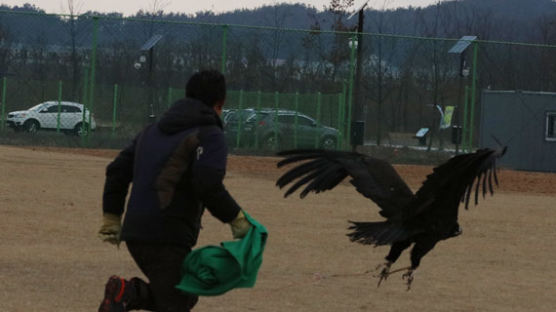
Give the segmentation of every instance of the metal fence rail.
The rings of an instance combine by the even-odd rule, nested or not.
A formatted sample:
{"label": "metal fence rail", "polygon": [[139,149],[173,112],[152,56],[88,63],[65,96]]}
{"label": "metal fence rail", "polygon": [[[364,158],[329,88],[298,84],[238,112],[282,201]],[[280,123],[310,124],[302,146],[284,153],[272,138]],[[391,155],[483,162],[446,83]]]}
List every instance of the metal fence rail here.
{"label": "metal fence rail", "polygon": [[[452,125],[464,128],[460,147],[468,151],[477,144],[481,89],[523,89],[539,91],[556,91],[554,46],[474,40],[461,56],[447,53],[458,40],[363,33],[363,48],[358,56],[356,46],[357,33],[182,22],[147,18],[143,19],[85,15],[79,16],[34,14],[0,11],[0,70],[2,81],[2,122],[0,139],[9,143],[39,142],[45,132],[44,142],[97,147],[115,146],[130,138],[145,125],[159,117],[174,101],[184,96],[184,85],[191,73],[204,68],[219,68],[226,76],[229,90],[226,108],[237,113],[239,120],[231,120],[226,127],[230,148],[256,151],[305,146],[349,149],[352,120],[364,122],[364,140],[366,144],[416,145],[425,143],[429,146],[448,147],[452,144],[450,131],[439,127],[442,116],[439,112],[450,106],[455,107]],[[50,103],[45,111],[15,113],[46,102]],[[427,140],[418,140],[414,135],[420,128],[430,128]],[[63,102],[78,103],[79,113]],[[361,79],[355,79],[358,66]],[[15,127],[17,132],[7,129],[7,125]],[[36,132],[32,139],[28,132]]]}

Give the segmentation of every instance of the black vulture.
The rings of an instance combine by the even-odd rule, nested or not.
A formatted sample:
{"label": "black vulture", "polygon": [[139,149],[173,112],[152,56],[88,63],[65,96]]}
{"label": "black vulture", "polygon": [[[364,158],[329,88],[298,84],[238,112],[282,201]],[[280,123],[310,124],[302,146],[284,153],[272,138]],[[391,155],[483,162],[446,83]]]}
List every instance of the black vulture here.
{"label": "black vulture", "polygon": [[[359,193],[375,202],[380,207],[380,215],[387,219],[381,222],[351,222],[348,235],[351,241],[375,246],[390,245],[390,251],[385,258],[386,262],[377,268],[379,280],[378,285],[392,273],[408,269],[403,275],[409,290],[413,279],[413,272],[419,265],[422,257],[430,251],[439,241],[460,235],[462,231],[458,223],[458,207],[462,201],[467,209],[473,192],[476,206],[480,192],[484,198],[487,192],[493,193],[493,181],[498,186],[498,179],[496,173],[496,160],[507,152],[505,147],[497,149],[484,148],[472,153],[458,155],[433,169],[415,195],[391,165],[387,161],[354,152],[322,150],[294,150],[277,153],[285,158],[276,165],[280,167],[293,163],[297,164],[278,179],[276,185],[281,188],[295,181],[285,193],[286,197],[305,185],[299,196],[303,198],[310,192],[317,193],[332,189],[349,175],[351,183]],[[390,271],[391,265],[398,259],[402,252],[413,244],[410,257],[411,266],[395,271]]]}

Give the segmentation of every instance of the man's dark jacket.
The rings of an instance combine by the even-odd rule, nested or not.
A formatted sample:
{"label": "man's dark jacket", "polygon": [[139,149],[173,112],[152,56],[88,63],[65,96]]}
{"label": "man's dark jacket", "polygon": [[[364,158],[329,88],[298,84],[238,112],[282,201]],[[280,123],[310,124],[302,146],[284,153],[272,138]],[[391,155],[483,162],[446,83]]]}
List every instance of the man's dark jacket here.
{"label": "man's dark jacket", "polygon": [[127,241],[154,243],[175,244],[190,247],[195,246],[199,232],[201,216],[205,207],[217,218],[223,222],[231,222],[241,209],[227,191],[222,183],[226,170],[227,148],[222,130],[222,123],[214,109],[197,100],[185,99],[177,102],[163,115],[159,122],[146,127],[133,141],[131,145],[123,150],[107,168],[103,200],[103,212],[122,216],[129,186],[132,182],[132,190],[128,203],[122,230],[121,239]]}

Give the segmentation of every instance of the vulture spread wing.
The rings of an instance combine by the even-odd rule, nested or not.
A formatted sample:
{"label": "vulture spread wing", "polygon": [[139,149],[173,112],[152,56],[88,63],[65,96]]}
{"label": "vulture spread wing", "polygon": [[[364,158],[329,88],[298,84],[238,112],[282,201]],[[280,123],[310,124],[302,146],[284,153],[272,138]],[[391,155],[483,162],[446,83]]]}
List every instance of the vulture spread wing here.
{"label": "vulture spread wing", "polygon": [[281,188],[297,180],[285,193],[286,197],[300,188],[304,187],[300,194],[301,199],[311,192],[317,193],[332,189],[348,176],[352,177],[350,183],[356,188],[358,192],[375,202],[381,209],[381,215],[387,218],[394,218],[398,215],[403,215],[402,210],[414,199],[414,195],[392,166],[385,161],[357,153],[340,151],[318,150],[293,150],[281,152],[277,155],[286,157],[277,164],[281,167],[293,163],[297,164],[278,179],[276,184]]}
{"label": "vulture spread wing", "polygon": [[417,215],[435,209],[444,209],[451,207],[457,211],[460,202],[464,202],[467,210],[473,191],[475,206],[478,202],[480,193],[484,198],[487,193],[493,194],[493,184],[498,185],[498,180],[496,172],[496,160],[505,154],[506,147],[497,150],[491,149],[480,149],[473,153],[459,155],[452,158],[443,164],[433,169],[433,173],[428,175],[422,186],[415,195],[414,202],[410,205],[414,208],[410,212],[411,215]]}

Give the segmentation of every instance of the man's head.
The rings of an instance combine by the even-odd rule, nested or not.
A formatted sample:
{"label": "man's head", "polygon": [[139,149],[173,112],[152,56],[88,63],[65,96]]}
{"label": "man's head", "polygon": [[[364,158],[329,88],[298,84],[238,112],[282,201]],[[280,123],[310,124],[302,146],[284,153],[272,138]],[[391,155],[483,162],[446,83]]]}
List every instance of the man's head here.
{"label": "man's head", "polygon": [[201,101],[207,105],[214,108],[215,111],[220,115],[222,111],[222,106],[224,105],[226,97],[226,84],[224,76],[219,72],[215,70],[206,70],[195,73],[186,84],[186,97],[196,99]]}

